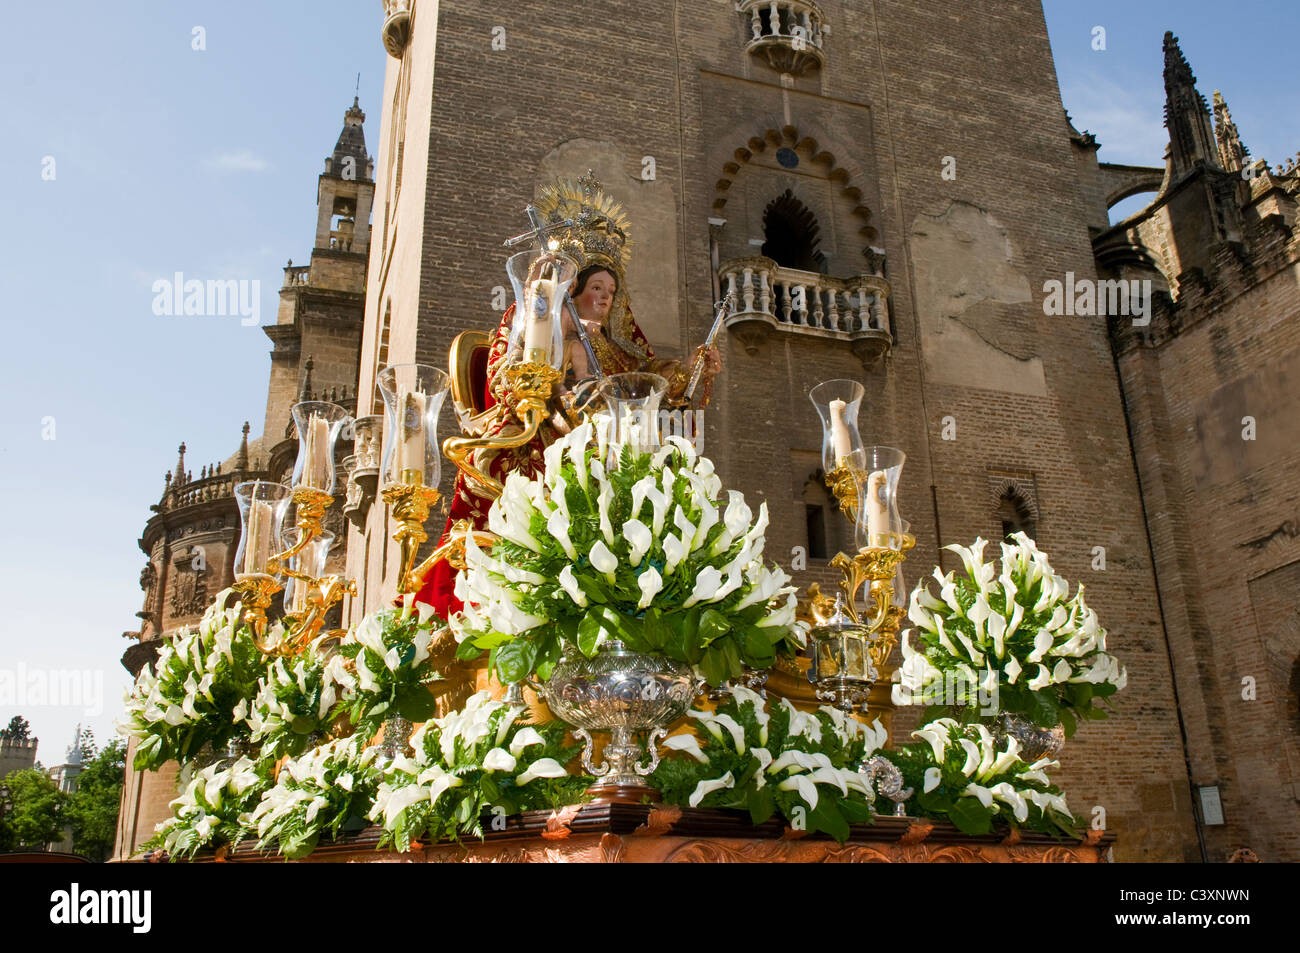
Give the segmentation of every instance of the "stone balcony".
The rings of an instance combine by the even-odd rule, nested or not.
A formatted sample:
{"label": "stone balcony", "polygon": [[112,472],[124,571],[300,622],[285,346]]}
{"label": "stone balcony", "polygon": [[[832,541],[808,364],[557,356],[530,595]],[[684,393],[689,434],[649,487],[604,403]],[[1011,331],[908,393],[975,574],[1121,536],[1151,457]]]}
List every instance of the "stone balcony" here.
{"label": "stone balcony", "polygon": [[385,18],[382,30],[383,43],[387,52],[395,58],[401,59],[410,38],[410,0],[383,0]]}
{"label": "stone balcony", "polygon": [[893,347],[892,325],[888,301],[891,286],[882,275],[868,275],[840,278],[782,267],[763,255],[726,260],[718,267],[722,291],[733,295],[730,313],[726,316],[726,327],[738,337],[748,353],[754,353],[773,330],[850,343],[854,352],[868,367]]}
{"label": "stone balcony", "polygon": [[799,75],[822,66],[825,60],[824,39],[827,32],[823,15],[818,5],[810,0],[740,0],[736,8],[748,18],[752,36],[747,45],[747,52],[763,59],[771,68],[781,73]]}

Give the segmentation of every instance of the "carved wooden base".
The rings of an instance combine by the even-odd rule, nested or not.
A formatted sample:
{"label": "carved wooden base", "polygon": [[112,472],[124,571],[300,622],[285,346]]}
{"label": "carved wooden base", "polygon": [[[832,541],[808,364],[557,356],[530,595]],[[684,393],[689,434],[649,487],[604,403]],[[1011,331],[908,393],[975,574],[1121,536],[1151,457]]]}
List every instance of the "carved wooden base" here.
{"label": "carved wooden base", "polygon": [[[373,827],[331,843],[322,843],[304,862],[333,863],[498,863],[505,862],[586,863],[642,862],[909,863],[1103,863],[1114,836],[1093,831],[1082,841],[1065,841],[1038,834],[969,836],[947,823],[911,818],[879,817],[873,825],[856,825],[843,846],[821,835],[807,836],[791,830],[778,819],[754,827],[743,812],[615,803],[592,804],[568,807],[556,812],[530,812],[509,819],[503,831],[488,831],[485,840],[468,839],[461,844],[415,842],[406,851],[375,849],[380,832]],[[195,862],[283,862],[278,856],[259,856],[248,840],[238,850],[199,854]]]}

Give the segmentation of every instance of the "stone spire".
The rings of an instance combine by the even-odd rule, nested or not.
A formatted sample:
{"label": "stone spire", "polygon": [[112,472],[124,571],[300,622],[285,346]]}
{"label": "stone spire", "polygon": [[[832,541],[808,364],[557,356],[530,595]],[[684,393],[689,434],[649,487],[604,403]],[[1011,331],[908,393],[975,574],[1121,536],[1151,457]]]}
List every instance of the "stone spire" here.
{"label": "stone spire", "polygon": [[312,400],[312,382],[311,377],[314,364],[312,357],[309,356],[305,364],[305,374],[303,379],[298,397],[298,402],[308,401]]}
{"label": "stone spire", "polygon": [[[366,150],[363,127],[365,113],[359,106],[359,97],[354,97],[354,103],[345,113],[344,124],[331,156],[326,161],[326,174],[353,179],[367,179],[371,177],[370,159]],[[350,158],[351,162],[344,161]]]}
{"label": "stone spire", "polygon": [[179,445],[178,452],[178,461],[174,470],[175,475],[173,481],[173,486],[181,486],[186,482],[185,469],[185,458],[186,446],[184,442]]}
{"label": "stone spire", "polygon": [[1170,159],[1175,178],[1201,162],[1218,168],[1218,151],[1211,128],[1210,111],[1205,99],[1196,89],[1194,75],[1179,46],[1178,39],[1170,32],[1166,32],[1164,39],[1164,79],[1166,92],[1165,122],[1170,134]]}
{"label": "stone spire", "polygon": [[1249,151],[1244,145],[1232,120],[1227,103],[1220,91],[1215,90],[1213,97],[1213,113],[1219,160],[1224,169],[1231,172],[1240,172],[1248,163]]}
{"label": "stone spire", "polygon": [[250,426],[249,422],[245,421],[242,428],[242,438],[237,455],[236,464],[236,469],[242,471],[247,471],[249,463],[248,442],[248,435],[250,431]]}

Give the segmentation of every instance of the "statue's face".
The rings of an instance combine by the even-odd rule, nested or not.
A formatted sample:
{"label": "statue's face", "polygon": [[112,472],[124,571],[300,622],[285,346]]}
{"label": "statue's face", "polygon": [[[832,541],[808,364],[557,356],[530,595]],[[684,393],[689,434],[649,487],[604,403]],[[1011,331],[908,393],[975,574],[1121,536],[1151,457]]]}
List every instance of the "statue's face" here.
{"label": "statue's face", "polygon": [[604,320],[609,314],[613,303],[616,285],[614,277],[607,271],[599,271],[589,276],[583,291],[573,299],[581,317],[588,320]]}

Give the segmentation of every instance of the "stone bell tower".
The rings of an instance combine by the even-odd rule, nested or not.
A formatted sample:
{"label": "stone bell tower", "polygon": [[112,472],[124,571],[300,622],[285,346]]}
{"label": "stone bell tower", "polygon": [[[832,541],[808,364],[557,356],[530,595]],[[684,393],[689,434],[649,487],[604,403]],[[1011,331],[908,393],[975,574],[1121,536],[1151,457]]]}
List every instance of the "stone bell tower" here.
{"label": "stone bell tower", "polygon": [[[1190,790],[1138,485],[1105,319],[1046,317],[1040,290],[1046,281],[1096,276],[1077,153],[1085,145],[1064,114],[1041,7],[1033,1],[974,0],[955,18],[949,5],[886,0],[724,0],[646,4],[617,0],[560,17],[551,4],[497,0],[386,0],[374,24],[389,54],[375,183],[377,195],[358,392],[372,402],[380,366],[415,361],[445,367],[449,343],[461,329],[491,330],[506,305],[503,239],[524,230],[523,208],[546,182],[592,170],[630,217],[632,252],[626,283],[632,311],[660,357],[684,356],[702,342],[723,289],[737,292],[720,346],[725,364],[704,423],[704,447],[728,485],[772,511],[767,553],[804,584],[834,582],[828,559],[852,536],[823,488],[819,426],[807,392],[822,379],[851,378],[864,384],[863,439],[907,451],[901,495],[917,544],[903,570],[910,585],[941,561],[941,545],[1027,529],[1066,577],[1084,583],[1131,677],[1110,721],[1092,723],[1068,746],[1060,779],[1080,815],[1101,807],[1127,858],[1164,861],[1198,855]],[[361,587],[344,614],[353,620],[393,598],[398,555],[383,505],[374,505],[349,535],[348,570]],[[1195,122],[1178,133],[1193,153],[1215,156],[1213,131]],[[915,712],[901,709],[894,718],[895,741],[905,740]]]}

